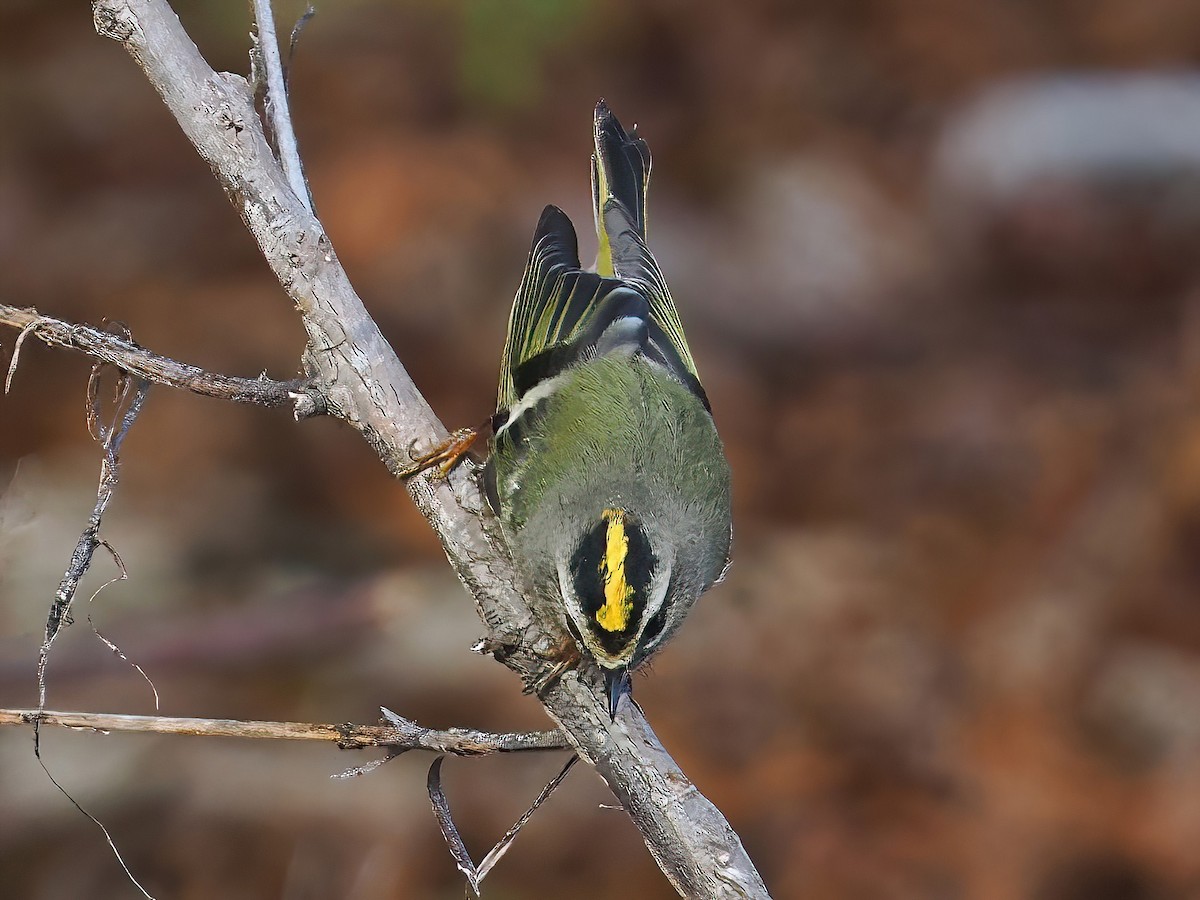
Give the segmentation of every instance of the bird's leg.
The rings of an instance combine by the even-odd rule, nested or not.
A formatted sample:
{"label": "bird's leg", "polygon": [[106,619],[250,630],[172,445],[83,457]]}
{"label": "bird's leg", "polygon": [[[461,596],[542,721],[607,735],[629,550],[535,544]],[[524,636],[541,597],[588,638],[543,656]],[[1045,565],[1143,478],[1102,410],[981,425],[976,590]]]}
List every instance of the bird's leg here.
{"label": "bird's leg", "polygon": [[582,660],[582,655],[576,643],[570,635],[564,635],[560,643],[543,656],[549,664],[549,668],[539,674],[524,688],[523,692],[536,694],[541,696],[556,684],[563,674],[577,667]]}
{"label": "bird's leg", "polygon": [[399,473],[400,479],[407,479],[429,469],[437,467],[433,477],[444,479],[470,449],[478,438],[478,434],[474,429],[464,428],[456,431],[429,451],[413,458],[410,465]]}
{"label": "bird's leg", "polygon": [[426,453],[413,457],[410,465],[399,473],[400,479],[408,479],[429,469],[437,467],[432,477],[436,479],[445,479],[453,468],[467,455],[480,440],[491,435],[490,421],[476,428],[463,428],[455,431],[445,440]]}
{"label": "bird's leg", "polygon": [[[568,635],[564,635],[557,644],[553,645],[549,650],[535,651],[538,657],[544,661],[539,667],[538,673],[525,676],[525,685],[521,693],[542,695],[554,685],[562,675],[579,665],[582,660],[582,654],[574,640]],[[491,655],[500,663],[522,648],[520,643],[489,637],[479,640],[471,650],[487,655]]]}

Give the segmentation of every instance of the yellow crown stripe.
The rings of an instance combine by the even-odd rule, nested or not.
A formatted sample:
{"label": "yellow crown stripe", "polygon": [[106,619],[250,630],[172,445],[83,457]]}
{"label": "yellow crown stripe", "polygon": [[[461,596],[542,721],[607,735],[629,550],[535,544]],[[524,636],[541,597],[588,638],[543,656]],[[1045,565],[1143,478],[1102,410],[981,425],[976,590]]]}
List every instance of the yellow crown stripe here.
{"label": "yellow crown stripe", "polygon": [[602,515],[607,524],[605,554],[600,564],[600,572],[604,586],[605,601],[595,616],[597,623],[607,632],[620,632],[627,628],[633,609],[633,589],[627,582],[625,564],[629,546],[628,537],[625,530],[624,511],[607,508]]}

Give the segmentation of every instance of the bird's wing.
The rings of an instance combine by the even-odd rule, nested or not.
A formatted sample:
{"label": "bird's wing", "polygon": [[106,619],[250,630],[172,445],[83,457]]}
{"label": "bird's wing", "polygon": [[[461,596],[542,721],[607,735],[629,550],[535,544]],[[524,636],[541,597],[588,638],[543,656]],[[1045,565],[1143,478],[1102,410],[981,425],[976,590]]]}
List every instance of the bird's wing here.
{"label": "bird's wing", "polygon": [[576,233],[567,215],[555,206],[546,207],[537,225],[528,262],[511,313],[498,394],[498,409],[511,409],[529,390],[583,359],[607,353],[638,351],[666,368],[707,404],[677,311],[658,264],[646,243],[646,202],[651,160],[647,143],[634,133],[628,134],[602,100],[595,109],[592,172],[594,212],[599,244],[596,273],[581,269]]}
{"label": "bird's wing", "polygon": [[568,217],[558,207],[548,206],[543,212],[535,232],[529,260],[512,309],[500,376],[498,410],[510,410],[539,385],[550,385],[550,380],[578,362],[609,353],[640,353],[664,367],[708,404],[689,357],[677,351],[678,344],[656,319],[651,291],[640,280],[604,276],[580,269],[575,231]]}

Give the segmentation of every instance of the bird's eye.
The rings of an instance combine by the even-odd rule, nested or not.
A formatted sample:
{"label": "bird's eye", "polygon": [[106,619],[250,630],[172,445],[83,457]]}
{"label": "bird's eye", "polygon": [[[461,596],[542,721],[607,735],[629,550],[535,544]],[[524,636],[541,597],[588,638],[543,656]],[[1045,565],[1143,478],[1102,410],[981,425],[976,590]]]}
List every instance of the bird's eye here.
{"label": "bird's eye", "polygon": [[648,647],[656,642],[661,635],[666,625],[666,604],[650,619],[643,636],[643,644]]}

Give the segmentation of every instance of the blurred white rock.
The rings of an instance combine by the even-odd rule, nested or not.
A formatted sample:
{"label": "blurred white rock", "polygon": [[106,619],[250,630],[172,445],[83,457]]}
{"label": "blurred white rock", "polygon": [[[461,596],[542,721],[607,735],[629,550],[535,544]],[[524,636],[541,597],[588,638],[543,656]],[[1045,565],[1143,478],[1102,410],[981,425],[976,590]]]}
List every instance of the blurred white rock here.
{"label": "blurred white rock", "polygon": [[717,216],[700,220],[676,207],[654,216],[652,242],[691,330],[693,318],[703,327],[751,346],[791,348],[803,343],[850,338],[886,327],[884,309],[925,272],[929,255],[921,226],[902,205],[886,196],[859,167],[824,154],[790,158],[754,172],[733,194],[730,207]]}
{"label": "blurred white rock", "polygon": [[1149,288],[1167,289],[1190,277],[1199,256],[1193,251],[1200,237],[1200,73],[1076,73],[1030,76],[988,87],[949,119],[932,155],[930,189],[938,244],[989,270],[1004,269],[1004,275],[1142,292]]}

